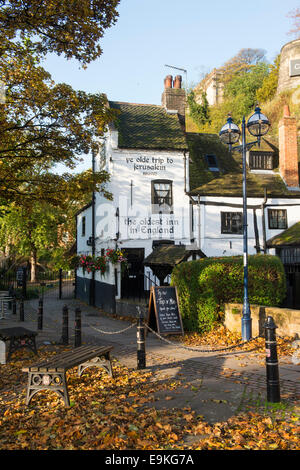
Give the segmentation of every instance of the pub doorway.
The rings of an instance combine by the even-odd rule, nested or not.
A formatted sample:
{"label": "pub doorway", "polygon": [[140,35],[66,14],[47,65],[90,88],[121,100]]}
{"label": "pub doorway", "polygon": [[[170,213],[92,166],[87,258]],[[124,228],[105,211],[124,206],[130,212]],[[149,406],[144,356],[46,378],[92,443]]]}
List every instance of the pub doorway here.
{"label": "pub doorway", "polygon": [[279,249],[276,249],[276,253],[280,258],[284,266],[285,272],[286,273],[287,291],[286,300],[285,298],[284,306],[294,309],[300,309],[300,246],[290,247],[286,247],[286,246]]}
{"label": "pub doorway", "polygon": [[121,250],[123,251],[127,260],[127,266],[121,274],[121,298],[130,299],[138,299],[143,295],[144,291],[144,267],[143,263],[145,255],[145,248],[125,248]]}

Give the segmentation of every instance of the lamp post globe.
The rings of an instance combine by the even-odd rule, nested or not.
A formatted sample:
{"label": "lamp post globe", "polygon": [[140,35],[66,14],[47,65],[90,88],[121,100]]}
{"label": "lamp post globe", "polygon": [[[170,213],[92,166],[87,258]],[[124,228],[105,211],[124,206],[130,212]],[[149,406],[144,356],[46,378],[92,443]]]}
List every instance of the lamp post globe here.
{"label": "lamp post globe", "polygon": [[231,116],[229,115],[226,123],[221,129],[219,133],[219,136],[222,142],[230,146],[233,144],[237,143],[240,137],[241,133],[239,128],[233,121]]}
{"label": "lamp post globe", "polygon": [[249,119],[247,123],[247,128],[250,133],[251,134],[256,137],[259,138],[266,134],[269,130],[270,126],[270,123],[267,117],[263,114],[261,112],[260,108],[256,105],[255,112]]}

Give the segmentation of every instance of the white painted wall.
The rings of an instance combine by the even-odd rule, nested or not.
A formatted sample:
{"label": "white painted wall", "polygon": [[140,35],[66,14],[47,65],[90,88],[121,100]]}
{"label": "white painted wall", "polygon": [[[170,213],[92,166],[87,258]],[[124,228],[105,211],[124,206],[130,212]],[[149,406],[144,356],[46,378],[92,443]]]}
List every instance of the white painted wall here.
{"label": "white painted wall", "polygon": [[[113,131],[107,135],[103,141],[104,145],[97,159],[98,168],[106,169],[111,176],[107,189],[113,194],[114,198],[112,202],[97,193],[96,202],[96,250],[101,252],[101,248],[114,247],[117,232],[119,231],[118,246],[123,248],[138,247],[145,247],[145,256],[152,252],[152,241],[162,239],[172,239],[175,243],[190,244],[189,211],[189,200],[184,191],[184,155],[182,151],[168,151],[121,149],[116,147],[117,132]],[[153,214],[151,202],[151,180],[166,179],[172,181],[173,195],[173,206],[174,214]],[[119,218],[115,215],[119,210]]]}
{"label": "white painted wall", "polygon": [[[201,202],[209,202],[228,203],[228,206],[206,205],[200,203],[200,236],[199,233],[199,210],[194,208],[196,238],[198,245],[203,252],[208,256],[228,256],[241,255],[243,252],[243,234],[221,234],[221,212],[243,212],[242,206],[238,208],[230,206],[230,203],[242,205],[242,198],[201,197]],[[288,228],[295,224],[299,219],[300,199],[292,199],[275,198],[267,200],[265,211],[266,241],[282,232],[282,229],[270,229],[268,222],[268,209],[287,209],[287,220]],[[256,243],[254,229],[254,225],[253,210],[248,208],[247,212],[248,232],[248,250],[249,254],[256,254],[255,248]],[[262,211],[259,207],[256,211],[260,247],[263,248],[263,234]],[[260,207],[264,198],[247,198],[247,206],[255,205]],[[275,250],[270,250],[270,253],[274,254]]]}
{"label": "white painted wall", "polygon": [[[96,238],[95,253],[99,256],[102,250],[109,248],[145,248],[145,258],[153,251],[152,240],[167,239],[174,240],[175,244],[190,244],[190,209],[189,198],[185,193],[185,160],[183,151],[133,150],[117,148],[118,136],[117,130],[106,134],[102,141],[102,147],[96,159],[96,169],[109,171],[110,181],[105,188],[114,195],[112,201],[105,198],[102,193],[97,193],[95,199],[95,234]],[[151,180],[166,179],[172,181],[174,214],[153,214],[151,200]],[[85,243],[92,234],[92,206],[80,213],[77,218],[78,254],[91,254],[92,248]],[[111,266],[108,275],[102,276],[96,272],[94,279],[111,284],[115,284],[114,271],[115,266]],[[86,234],[83,238],[81,234],[82,219],[85,215],[86,219]],[[78,277],[91,278],[93,275],[78,269]],[[145,273],[152,277],[152,273],[149,268],[145,268]],[[118,280],[120,293],[120,270],[118,266]],[[116,216],[118,209],[119,217]]]}
{"label": "white painted wall", "polygon": [[[93,208],[89,207],[88,208],[81,212],[77,215],[77,253],[80,254],[91,254],[92,250],[92,247],[87,245],[87,243],[86,243],[88,239],[91,235],[92,227],[92,209]],[[86,228],[85,231],[85,235],[82,235],[82,228],[83,220],[84,216],[86,220],[85,223]]]}
{"label": "white painted wall", "polygon": [[[190,245],[191,239],[195,238],[196,247],[202,250],[206,256],[226,256],[243,255],[243,234],[221,234],[221,212],[242,212],[242,198],[226,197],[201,197],[201,202],[220,203],[227,204],[223,206],[207,205],[193,206],[194,232],[191,231],[191,209],[188,197],[185,193],[185,162],[184,153],[179,151],[165,151],[118,149],[118,134],[115,130],[106,135],[103,141],[103,146],[96,160],[97,169],[106,169],[111,176],[106,188],[113,194],[113,201],[109,201],[100,193],[96,193],[95,213],[96,255],[100,255],[102,250],[108,248],[145,248],[145,258],[153,251],[153,240],[166,239],[174,240],[175,244]],[[174,214],[153,214],[151,202],[151,181],[155,179],[165,179],[173,181],[173,204]],[[270,229],[268,225],[268,208],[286,208],[288,228],[299,221],[300,198],[268,199],[265,209],[266,241],[283,231]],[[92,206],[78,214],[77,222],[78,240],[78,253],[90,254],[92,249],[85,243],[92,234]],[[263,248],[263,230],[261,205],[264,198],[251,198],[247,197],[248,206],[259,206],[256,211],[260,247]],[[248,208],[248,254],[256,254],[255,243],[253,209]],[[111,266],[109,272],[103,277],[97,271],[95,279],[110,284],[115,284],[114,271],[115,266]],[[81,237],[82,216],[86,216],[86,235]],[[78,276],[89,278],[93,275],[78,270]],[[145,273],[152,277],[150,268],[145,268]],[[239,204],[241,207],[232,207],[231,204]],[[271,248],[270,253],[275,255],[275,250]],[[186,182],[189,177],[186,170]],[[120,274],[117,281],[120,283]]]}

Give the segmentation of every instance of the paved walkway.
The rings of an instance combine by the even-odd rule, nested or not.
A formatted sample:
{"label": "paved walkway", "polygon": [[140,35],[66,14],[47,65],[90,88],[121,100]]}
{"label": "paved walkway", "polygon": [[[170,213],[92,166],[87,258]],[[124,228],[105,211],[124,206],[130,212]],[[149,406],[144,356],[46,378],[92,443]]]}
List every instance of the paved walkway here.
{"label": "paved walkway", "polygon": [[[266,369],[264,357],[253,350],[248,352],[241,352],[234,349],[222,350],[219,346],[210,352],[206,352],[209,348],[202,347],[189,349],[178,344],[170,337],[162,340],[150,332],[146,338],[146,367],[153,372],[153,381],[163,381],[171,378],[181,381],[184,387],[171,392],[158,392],[154,407],[180,407],[189,406],[210,422],[226,420],[231,416],[248,406],[257,406],[266,402]],[[137,369],[137,361],[136,322],[121,320],[105,315],[100,309],[92,307],[76,299],[57,299],[57,291],[52,291],[44,298],[43,321],[43,330],[38,330],[37,316],[38,310],[38,300],[25,301],[25,322],[19,322],[19,307],[15,316],[8,312],[5,319],[0,319],[0,329],[18,325],[38,332],[37,345],[61,341],[62,331],[62,309],[65,304],[69,308],[69,344],[74,344],[75,322],[75,308],[79,307],[81,311],[82,343],[101,344],[109,344],[113,346],[113,356],[127,367]],[[300,397],[300,366],[292,363],[291,358],[280,358],[279,368],[281,399],[294,401]]]}

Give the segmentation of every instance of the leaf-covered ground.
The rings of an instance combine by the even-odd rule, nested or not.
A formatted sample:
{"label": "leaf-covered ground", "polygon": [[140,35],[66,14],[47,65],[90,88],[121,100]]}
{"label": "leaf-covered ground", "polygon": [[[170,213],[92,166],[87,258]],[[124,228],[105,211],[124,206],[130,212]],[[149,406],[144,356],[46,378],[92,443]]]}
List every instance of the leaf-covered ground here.
{"label": "leaf-covered ground", "polygon": [[[243,342],[240,334],[231,332],[222,325],[219,324],[208,333],[201,335],[198,333],[185,333],[184,338],[178,337],[178,340],[182,342],[186,345],[203,347],[208,345],[212,348],[217,350],[221,348],[231,347],[235,346],[234,350],[242,352],[250,351],[254,351],[256,356],[258,359],[265,358],[265,339],[262,337],[257,337],[252,339],[248,342]],[[293,347],[293,338],[287,336],[283,337],[277,336],[276,340],[277,344],[277,353],[280,358],[292,356],[295,350]]]}
{"label": "leaf-covered ground", "polygon": [[[297,403],[293,402],[270,409],[264,408],[254,411],[249,409],[225,422],[209,424],[188,407],[179,409],[172,408],[157,410],[153,405],[157,392],[162,391],[169,393],[175,390],[184,390],[181,380],[172,378],[157,382],[150,370],[129,370],[116,361],[113,362],[115,376],[113,379],[100,369],[88,369],[79,379],[74,368],[68,375],[69,393],[72,407],[66,408],[60,398],[53,392],[39,392],[33,399],[29,406],[25,406],[25,386],[27,374],[21,372],[22,366],[36,360],[35,356],[25,350],[15,354],[11,362],[0,366],[0,387],[2,391],[0,402],[0,450],[7,450],[69,450],[122,450],[141,449],[145,450],[166,449],[208,449],[299,450],[300,423]],[[40,348],[40,356],[47,357],[63,349],[61,346],[48,345]]]}

